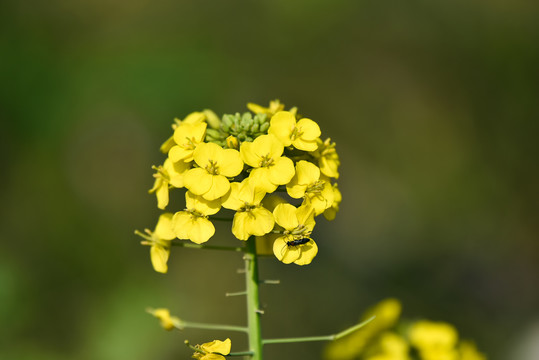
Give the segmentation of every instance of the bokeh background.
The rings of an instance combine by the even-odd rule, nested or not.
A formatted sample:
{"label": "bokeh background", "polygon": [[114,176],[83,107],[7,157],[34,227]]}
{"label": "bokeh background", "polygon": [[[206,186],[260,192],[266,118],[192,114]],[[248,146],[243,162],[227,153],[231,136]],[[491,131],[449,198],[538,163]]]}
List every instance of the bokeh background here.
{"label": "bokeh background", "polygon": [[[164,306],[186,320],[244,323],[244,299],[223,297],[225,292],[243,289],[240,255],[174,249],[166,277],[151,270],[148,247],[140,246],[133,229],[153,228],[159,214],[154,196],[146,194],[153,183],[151,165],[164,161],[157,148],[171,133],[172,118],[209,107],[220,114],[244,111],[247,101],[265,104],[276,98],[318,122],[324,134],[336,141],[342,162],[339,184],[345,199],[335,222],[321,221],[314,234],[321,251],[310,267],[299,267],[268,259],[262,261],[262,277],[281,279],[282,284],[261,289],[265,310],[263,332],[268,337],[330,334],[356,322],[366,308],[389,295],[402,300],[405,317],[445,321],[455,324],[464,338],[472,338],[491,360],[537,360],[531,349],[539,336],[538,148],[539,92],[539,2],[519,0],[391,1],[300,0],[252,1],[70,1],[2,1],[0,16],[1,161],[0,359],[185,359],[191,355],[182,340],[193,343],[231,336],[238,352],[246,342],[242,335],[203,331],[165,332],[143,309]],[[319,359],[323,343],[267,346],[268,359]],[[222,227],[215,243],[230,241],[229,229]]]}

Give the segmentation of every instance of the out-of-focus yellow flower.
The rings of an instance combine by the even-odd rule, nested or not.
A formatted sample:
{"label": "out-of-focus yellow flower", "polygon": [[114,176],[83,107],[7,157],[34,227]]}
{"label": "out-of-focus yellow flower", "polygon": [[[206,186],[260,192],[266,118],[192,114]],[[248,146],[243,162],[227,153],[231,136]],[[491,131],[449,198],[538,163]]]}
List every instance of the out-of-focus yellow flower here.
{"label": "out-of-focus yellow flower", "polygon": [[336,183],[332,185],[334,196],[334,200],[332,204],[329,208],[325,210],[323,214],[326,219],[330,221],[335,219],[336,215],[339,210],[339,207],[342,200],[342,195],[338,187],[337,183]]}
{"label": "out-of-focus yellow flower", "polygon": [[458,340],[458,334],[455,328],[449,324],[441,322],[434,322],[423,320],[410,325],[409,333],[410,343],[419,350],[419,352],[423,360],[458,360],[458,354],[455,348]]}
{"label": "out-of-focus yellow flower", "polygon": [[273,247],[274,255],[282,262],[286,264],[293,263],[300,265],[304,265],[309,264],[316,255],[318,251],[317,245],[310,237],[315,224],[314,217],[314,210],[309,206],[304,205],[297,208],[289,204],[279,204],[273,211],[275,222],[284,229],[283,236],[278,237],[274,242]]}
{"label": "out-of-focus yellow flower", "polygon": [[222,206],[229,209],[236,211],[233,219],[232,228],[232,232],[239,240],[247,240],[251,235],[261,236],[273,230],[274,222],[273,214],[268,210],[261,206],[261,202],[265,195],[264,191],[257,188],[251,184],[250,179],[248,178],[241,183],[235,182],[231,184],[231,188],[229,194],[223,198]]}
{"label": "out-of-focus yellow flower", "polygon": [[462,341],[459,346],[460,360],[485,360],[487,359],[485,355],[481,354],[477,349],[474,343],[473,343],[469,341]]}
{"label": "out-of-focus yellow flower", "polygon": [[273,116],[276,112],[284,110],[284,104],[281,104],[279,100],[272,100],[267,108],[254,103],[249,103],[247,104],[247,108],[251,111],[256,114],[265,114],[269,116]]}
{"label": "out-of-focus yellow flower", "polygon": [[286,186],[287,192],[292,198],[304,198],[306,204],[310,205],[315,210],[315,216],[322,213],[333,204],[334,198],[334,191],[329,179],[320,176],[320,169],[315,165],[307,161],[301,160],[296,165],[296,172],[294,176]]}
{"label": "out-of-focus yellow flower", "polygon": [[176,237],[172,228],[172,218],[173,214],[169,213],[162,213],[153,232],[148,229],[145,229],[145,234],[135,230],[136,234],[147,240],[140,242],[144,245],[150,245],[150,253],[152,265],[155,271],[161,273],[166,273],[168,270],[167,262],[170,254],[170,241]]}
{"label": "out-of-focus yellow flower", "polygon": [[295,115],[287,111],[279,111],[271,118],[268,133],[275,135],[284,146],[289,146],[291,145],[300,150],[309,151],[315,151],[318,147],[317,140],[321,134],[320,129],[317,123],[307,118],[303,118],[296,122],[296,118]]}
{"label": "out-of-focus yellow flower", "polygon": [[[183,121],[178,118],[174,118],[174,122],[172,125],[172,129],[174,130],[183,123],[190,124],[194,124],[203,122],[206,118],[207,114],[205,109],[204,113],[200,112],[194,112],[188,115]],[[174,135],[170,136],[160,147],[160,151],[165,154],[169,152],[172,147],[176,145],[176,143],[174,139]],[[211,112],[215,115],[216,117],[215,113]],[[212,110],[207,110],[210,111]]]}
{"label": "out-of-focus yellow flower", "polygon": [[169,309],[163,308],[151,309],[151,308],[146,311],[160,320],[160,324],[165,330],[169,331],[175,328],[181,329],[179,317],[171,316]]}
{"label": "out-of-focus yellow flower", "polygon": [[294,175],[294,165],[291,159],[283,156],[284,147],[278,139],[272,135],[261,135],[252,142],[242,142],[240,149],[241,157],[245,163],[254,168],[249,176],[254,186],[258,187],[264,191],[270,193],[276,190],[278,186],[286,184],[291,180]]}
{"label": "out-of-focus yellow flower", "polygon": [[324,358],[330,360],[348,360],[357,359],[359,355],[364,353],[370,346],[373,340],[381,333],[395,326],[400,316],[401,310],[401,304],[397,299],[389,298],[380,302],[366,312],[362,317],[362,321],[366,320],[376,315],[376,318],[366,326],[342,338],[328,344],[324,353]]}
{"label": "out-of-focus yellow flower", "polygon": [[196,345],[195,348],[198,350],[193,354],[193,358],[201,360],[226,360],[225,355],[229,355],[231,348],[231,340],[227,338],[225,341],[215,340],[211,342],[200,345]]}
{"label": "out-of-focus yellow flower", "polygon": [[372,352],[376,353],[375,355],[366,357],[365,360],[409,360],[409,346],[405,339],[393,332],[385,332],[378,337],[377,342],[374,346]]}
{"label": "out-of-focus yellow flower", "polygon": [[182,161],[189,162],[193,160],[193,154],[198,144],[202,143],[204,140],[207,124],[204,122],[187,123],[183,122],[174,130],[174,140],[176,145],[171,148],[168,154],[170,159],[174,162]]}
{"label": "out-of-focus yellow flower", "polygon": [[200,244],[209,240],[215,234],[215,229],[212,223],[207,217],[216,213],[220,210],[220,200],[209,201],[200,196],[198,196],[189,191],[185,194],[186,202],[186,210],[175,213],[172,219],[172,226],[175,236],[180,239],[188,239],[195,243]]}
{"label": "out-of-focus yellow flower", "polygon": [[321,139],[317,139],[318,150],[310,153],[317,159],[321,172],[331,178],[339,178],[338,168],[340,165],[340,160],[335,148],[335,143],[332,143],[330,138],[327,138],[323,143]]}
{"label": "out-of-focus yellow flower", "polygon": [[193,155],[195,162],[199,167],[188,170],[184,175],[184,181],[185,187],[195,194],[203,196],[206,200],[215,200],[225,195],[230,190],[230,183],[227,177],[233,177],[238,175],[243,169],[243,162],[238,151],[233,149],[225,149],[214,143],[200,143],[197,147]]}
{"label": "out-of-focus yellow flower", "polygon": [[157,172],[153,175],[155,179],[154,186],[149,191],[150,194],[155,192],[158,204],[158,208],[165,209],[169,202],[169,187],[172,186],[178,188],[182,188],[184,185],[183,178],[183,174],[188,170],[191,165],[183,162],[173,163],[170,159],[166,159],[163,165],[154,168]]}

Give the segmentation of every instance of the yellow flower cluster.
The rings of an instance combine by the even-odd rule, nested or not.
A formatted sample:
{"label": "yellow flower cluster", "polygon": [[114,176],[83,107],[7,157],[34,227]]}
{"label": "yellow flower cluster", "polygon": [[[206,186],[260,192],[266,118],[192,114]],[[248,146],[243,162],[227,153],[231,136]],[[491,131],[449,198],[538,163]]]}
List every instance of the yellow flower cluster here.
{"label": "yellow flower cluster", "polygon": [[354,359],[371,360],[486,360],[485,356],[478,351],[473,343],[468,341],[459,341],[457,330],[451,325],[447,323],[422,320],[411,323],[407,322],[398,323],[402,307],[397,299],[386,299],[375,306],[365,314],[364,319],[376,315],[375,319],[366,326],[351,334],[328,345],[325,350],[325,360],[350,360]]}
{"label": "yellow flower cluster", "polygon": [[181,211],[162,215],[154,232],[147,230],[143,244],[151,246],[151,258],[155,271],[166,273],[171,239],[178,238],[200,244],[207,242],[216,232],[211,218],[223,208],[233,210],[232,233],[238,240],[246,240],[252,236],[258,237],[259,254],[271,249],[275,256],[284,263],[309,264],[316,255],[318,248],[311,236],[315,223],[314,218],[322,214],[329,220],[334,219],[342,198],[336,183],[340,161],[333,142],[329,138],[322,141],[320,127],[313,120],[299,116],[295,108],[285,112],[284,105],[275,100],[267,107],[249,103],[248,107],[251,111],[243,114],[225,115],[221,118],[209,110],[191,113],[184,120],[174,119],[173,134],[161,147],[161,151],[168,155],[163,164],[155,168],[155,183],[150,192],[156,194],[158,208],[165,209],[169,203],[169,191],[185,188],[185,208]]}

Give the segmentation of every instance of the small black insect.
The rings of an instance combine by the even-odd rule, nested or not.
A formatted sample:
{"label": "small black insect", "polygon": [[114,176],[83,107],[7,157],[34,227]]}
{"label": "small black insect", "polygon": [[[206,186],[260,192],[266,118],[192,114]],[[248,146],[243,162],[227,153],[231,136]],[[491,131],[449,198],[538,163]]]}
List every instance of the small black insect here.
{"label": "small black insect", "polygon": [[288,247],[293,246],[295,246],[305,244],[310,241],[310,238],[303,238],[301,239],[293,240],[285,242]]}

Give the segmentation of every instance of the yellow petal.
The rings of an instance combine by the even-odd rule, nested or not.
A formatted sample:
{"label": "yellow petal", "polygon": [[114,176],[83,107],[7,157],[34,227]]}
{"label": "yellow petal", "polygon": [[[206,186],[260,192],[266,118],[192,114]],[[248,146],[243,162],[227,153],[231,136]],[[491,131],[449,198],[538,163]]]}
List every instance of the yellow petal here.
{"label": "yellow petal", "polygon": [[301,160],[296,165],[296,175],[298,184],[305,185],[312,184],[319,180],[320,176],[320,169],[316,165],[312,163],[307,161]]}
{"label": "yellow petal", "polygon": [[273,229],[274,225],[274,221],[273,214],[268,210],[262,207],[256,208],[251,210],[252,217],[254,217],[251,223],[247,224],[248,230],[252,235],[259,236],[269,233]]}
{"label": "yellow petal", "polygon": [[233,219],[232,228],[232,232],[237,239],[242,240],[247,240],[251,234],[247,231],[246,221],[250,220],[249,219],[249,214],[246,212],[236,212]]}
{"label": "yellow petal", "polygon": [[320,128],[319,127],[317,123],[311,120],[306,118],[302,118],[297,122],[296,126],[301,134],[301,138],[305,140],[312,140],[310,141],[317,139],[321,134]]}
{"label": "yellow petal", "polygon": [[275,222],[287,230],[293,230],[299,225],[298,218],[296,214],[297,210],[293,205],[286,203],[277,205],[273,212],[274,218],[275,218]]}
{"label": "yellow petal", "polygon": [[175,234],[173,230],[172,221],[173,213],[163,213],[159,218],[152,237],[154,236],[158,239],[167,240],[171,240],[175,238]]}
{"label": "yellow petal", "polygon": [[296,213],[299,224],[303,224],[308,230],[312,231],[315,225],[314,216],[314,210],[311,206],[307,205],[303,205],[298,208]]}
{"label": "yellow petal", "polygon": [[208,173],[205,169],[199,168],[193,168],[184,173],[184,186],[196,195],[201,195],[209,191],[213,183],[213,176]]}
{"label": "yellow petal", "polygon": [[158,245],[152,245],[150,249],[150,253],[152,265],[155,271],[161,273],[167,273],[168,269],[167,262],[170,254],[170,250]]}
{"label": "yellow petal", "polygon": [[205,351],[209,353],[218,353],[223,355],[227,355],[230,353],[231,347],[231,341],[228,337],[225,341],[215,340],[211,342],[203,344],[200,347]]}
{"label": "yellow petal", "polygon": [[219,168],[219,174],[223,175],[227,177],[233,177],[238,175],[243,169],[243,162],[240,155],[239,151],[232,149],[226,149],[218,152],[216,160]]}
{"label": "yellow petal", "polygon": [[170,158],[165,160],[163,167],[169,176],[169,181],[171,185],[177,188],[182,188],[184,185],[183,175],[186,171],[190,169],[192,163],[182,161],[172,162]]}
{"label": "yellow petal", "polygon": [[174,162],[185,161],[185,162],[189,162],[193,160],[193,149],[186,149],[180,146],[176,145],[171,148],[168,153],[169,158]]}
{"label": "yellow petal", "polygon": [[307,151],[315,151],[318,147],[317,142],[314,140],[304,140],[304,139],[300,137],[292,141],[292,145],[296,148],[300,150]]}
{"label": "yellow petal", "polygon": [[295,173],[295,169],[292,160],[286,157],[281,157],[276,159],[274,165],[269,168],[270,170],[269,174],[270,178],[269,180],[274,184],[279,185],[283,185],[288,183],[293,177]]}
{"label": "yellow petal", "polygon": [[242,142],[240,148],[240,155],[243,161],[248,165],[252,167],[259,167],[262,160],[261,156],[257,154],[254,150],[253,143],[251,142]]}
{"label": "yellow petal", "polygon": [[193,153],[193,157],[195,161],[201,168],[205,168],[210,165],[210,161],[218,162],[217,161],[220,156],[220,152],[224,150],[218,145],[214,143],[199,143]]}
{"label": "yellow petal", "polygon": [[288,246],[287,241],[291,240],[291,238],[285,237],[280,237],[275,240],[273,247],[274,254],[277,258],[277,259],[286,264],[289,264],[295,261],[299,258],[301,254],[300,249],[296,246]]}
{"label": "yellow petal", "polygon": [[189,114],[183,119],[182,124],[186,123],[191,124],[195,124],[203,122],[206,118],[205,114],[202,112],[193,112]]}
{"label": "yellow petal", "polygon": [[295,128],[296,122],[295,116],[291,113],[287,111],[279,111],[271,118],[270,122],[270,126],[267,133],[275,135],[284,146],[289,146],[292,142],[290,136]]}
{"label": "yellow petal", "polygon": [[180,211],[173,215],[172,222],[173,230],[177,238],[186,240],[189,239],[189,233],[192,215],[188,212],[184,211]]}
{"label": "yellow petal", "polygon": [[156,194],[159,209],[165,209],[169,202],[169,190],[168,183],[164,181],[163,180],[158,188],[157,187]]}
{"label": "yellow petal", "polygon": [[250,183],[257,188],[267,193],[271,193],[276,190],[278,186],[270,181],[270,169],[266,167],[257,168],[252,170],[249,177]]}
{"label": "yellow petal", "polygon": [[200,217],[196,217],[192,219],[189,230],[189,239],[193,242],[199,244],[206,242],[214,235],[215,229],[212,223],[208,219]]}
{"label": "yellow petal", "polygon": [[204,215],[211,215],[215,214],[220,210],[221,204],[220,198],[212,201],[204,199],[202,196],[193,194],[191,191],[187,191],[185,196],[186,198],[186,208],[191,210],[195,209],[194,210]]}
{"label": "yellow petal", "polygon": [[317,254],[318,250],[318,248],[316,244],[313,240],[311,240],[305,244],[301,245],[299,245],[301,251],[301,255],[298,259],[294,261],[295,264],[300,265],[306,265],[311,263],[313,259]]}
{"label": "yellow petal", "polygon": [[222,175],[211,175],[212,179],[212,184],[209,190],[203,194],[201,194],[205,199],[210,200],[215,200],[221,197],[226,195],[230,188],[230,183],[226,177]]}
{"label": "yellow petal", "polygon": [[244,202],[240,200],[239,195],[241,184],[242,183],[237,182],[233,182],[231,183],[230,184],[230,191],[223,197],[222,206],[225,208],[233,210],[239,210],[244,204]]}

